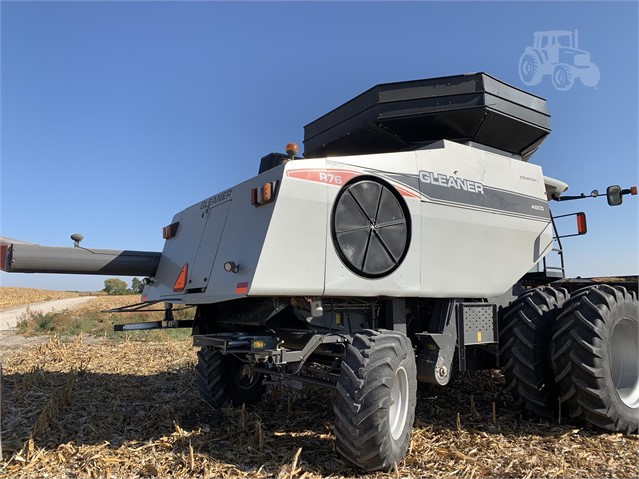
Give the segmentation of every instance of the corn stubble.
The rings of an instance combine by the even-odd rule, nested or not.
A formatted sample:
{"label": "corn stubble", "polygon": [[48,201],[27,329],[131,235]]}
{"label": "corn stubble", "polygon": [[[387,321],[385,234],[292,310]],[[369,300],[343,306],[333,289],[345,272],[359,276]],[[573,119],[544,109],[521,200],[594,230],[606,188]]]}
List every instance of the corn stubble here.
{"label": "corn stubble", "polygon": [[56,337],[44,344],[10,354],[4,359],[2,393],[2,440],[4,459],[0,464],[0,477],[106,477],[110,478],[169,477],[316,478],[325,477],[638,477],[637,436],[594,432],[567,425],[521,418],[510,406],[510,397],[502,393],[502,377],[496,372],[463,374],[448,388],[420,387],[415,427],[408,456],[390,472],[363,475],[343,464],[334,450],[332,392],[308,387],[294,396],[285,389],[273,388],[257,407],[213,410],[198,398],[193,382],[195,353],[188,341],[165,341],[161,343],[128,341],[87,344],[79,337],[65,342]]}
{"label": "corn stubble", "polygon": [[18,306],[25,305],[47,301],[77,297],[85,295],[81,293],[61,291],[47,290],[28,288],[6,287],[0,287],[0,309],[4,309]]}

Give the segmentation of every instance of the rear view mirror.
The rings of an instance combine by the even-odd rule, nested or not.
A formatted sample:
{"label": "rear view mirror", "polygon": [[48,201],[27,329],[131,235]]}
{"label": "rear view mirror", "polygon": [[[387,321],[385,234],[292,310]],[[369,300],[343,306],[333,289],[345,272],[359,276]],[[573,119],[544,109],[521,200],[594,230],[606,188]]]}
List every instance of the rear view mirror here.
{"label": "rear view mirror", "polygon": [[607,194],[607,201],[610,206],[617,206],[622,204],[622,191],[621,187],[617,185],[613,185],[608,187],[606,192]]}

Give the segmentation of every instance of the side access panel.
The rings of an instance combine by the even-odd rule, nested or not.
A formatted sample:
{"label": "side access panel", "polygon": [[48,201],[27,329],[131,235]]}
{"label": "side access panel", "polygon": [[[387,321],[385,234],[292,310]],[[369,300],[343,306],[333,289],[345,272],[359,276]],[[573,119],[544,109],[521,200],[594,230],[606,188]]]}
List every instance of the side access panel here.
{"label": "side access panel", "polygon": [[173,218],[172,223],[178,223],[176,237],[166,240],[153,286],[145,288],[145,294],[150,299],[161,299],[162,297],[179,295],[184,292],[173,292],[173,286],[183,268],[187,269],[187,282],[185,290],[206,288],[210,272],[231,201],[230,189],[218,196],[218,201],[214,202],[210,208],[191,207],[179,213]]}
{"label": "side access panel", "polygon": [[198,292],[204,292],[212,275],[212,271],[228,215],[229,210],[232,202],[229,201],[209,209],[208,214],[202,213],[207,219],[194,262],[193,267],[188,279],[186,291],[191,293]]}

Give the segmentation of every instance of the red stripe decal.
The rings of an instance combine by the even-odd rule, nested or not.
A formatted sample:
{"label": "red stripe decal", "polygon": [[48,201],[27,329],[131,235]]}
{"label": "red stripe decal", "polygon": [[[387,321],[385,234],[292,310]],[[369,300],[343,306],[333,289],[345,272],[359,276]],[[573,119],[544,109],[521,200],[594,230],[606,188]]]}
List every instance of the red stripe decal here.
{"label": "red stripe decal", "polygon": [[398,185],[397,183],[393,183],[393,185],[400,194],[405,197],[412,198],[418,198],[419,200],[420,196],[419,195],[403,187]]}
{"label": "red stripe decal", "polygon": [[[355,177],[365,174],[358,171],[332,168],[321,169],[300,169],[290,170],[286,172],[287,177],[308,181],[340,186],[346,183]],[[387,181],[390,181],[399,193],[404,197],[420,199],[421,195],[403,186],[399,183],[388,178]]]}
{"label": "red stripe decal", "polygon": [[361,172],[341,169],[321,168],[323,169],[299,169],[287,171],[287,176],[293,178],[309,181],[333,185],[340,186],[346,183],[351,179],[362,174]]}

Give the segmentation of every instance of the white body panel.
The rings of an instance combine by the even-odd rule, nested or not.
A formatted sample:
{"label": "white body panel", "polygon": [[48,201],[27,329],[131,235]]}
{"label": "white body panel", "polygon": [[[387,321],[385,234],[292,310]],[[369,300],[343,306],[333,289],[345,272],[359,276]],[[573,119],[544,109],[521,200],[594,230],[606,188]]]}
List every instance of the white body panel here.
{"label": "white body panel", "polygon": [[[552,234],[541,167],[482,150],[442,140],[426,149],[408,152],[293,161],[277,167],[187,209],[174,217],[180,223],[176,237],[166,241],[161,261],[153,284],[145,288],[144,299],[193,304],[216,302],[248,296],[451,297],[487,297],[503,293],[551,250]],[[344,185],[359,178],[377,178],[400,194],[410,218],[409,248],[399,266],[386,276],[372,279],[358,275],[346,266],[337,251],[332,234],[333,206]],[[251,205],[251,189],[273,180],[278,180],[275,202],[257,207]],[[183,265],[188,263],[189,283],[182,292],[173,292],[173,286]],[[225,272],[223,264],[231,260],[240,266],[238,273]]]}

